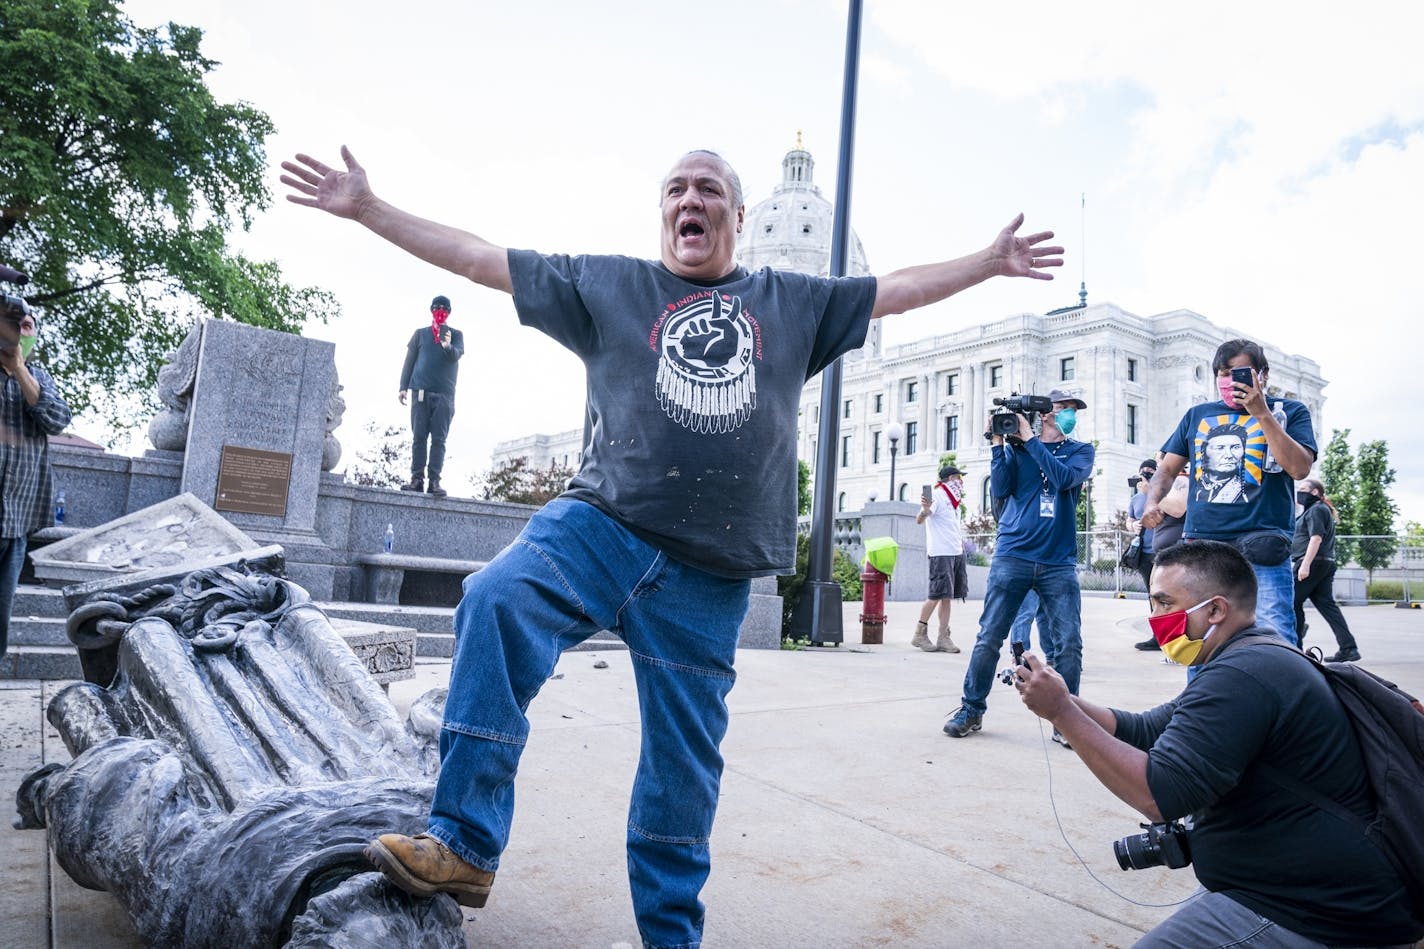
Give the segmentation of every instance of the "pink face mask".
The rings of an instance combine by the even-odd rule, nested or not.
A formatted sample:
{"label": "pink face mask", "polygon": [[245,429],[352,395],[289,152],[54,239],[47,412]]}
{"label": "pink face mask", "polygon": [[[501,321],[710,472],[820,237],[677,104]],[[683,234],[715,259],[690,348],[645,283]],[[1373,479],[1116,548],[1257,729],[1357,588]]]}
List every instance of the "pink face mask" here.
{"label": "pink face mask", "polygon": [[1217,384],[1223,402],[1230,407],[1237,407],[1234,385],[1230,376],[1224,377],[1217,377]]}

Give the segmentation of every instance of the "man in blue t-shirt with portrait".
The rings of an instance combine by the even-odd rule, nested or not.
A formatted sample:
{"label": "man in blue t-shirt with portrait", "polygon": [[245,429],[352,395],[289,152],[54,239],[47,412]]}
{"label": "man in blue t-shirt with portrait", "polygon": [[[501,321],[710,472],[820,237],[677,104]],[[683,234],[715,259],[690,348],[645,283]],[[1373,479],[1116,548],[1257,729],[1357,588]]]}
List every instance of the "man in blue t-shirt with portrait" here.
{"label": "man in blue t-shirt with portrait", "polygon": [[1190,480],[1184,540],[1208,539],[1234,543],[1252,565],[1258,582],[1257,624],[1273,630],[1293,645],[1298,645],[1294,611],[1294,580],[1289,554],[1295,514],[1294,484],[1307,477],[1318,453],[1310,413],[1300,401],[1269,395],[1269,365],[1260,345],[1244,338],[1222,342],[1211,362],[1220,399],[1190,408],[1162,447],[1163,456],[1150,486],[1141,524],[1154,529],[1163,521],[1159,503],[1185,465]]}

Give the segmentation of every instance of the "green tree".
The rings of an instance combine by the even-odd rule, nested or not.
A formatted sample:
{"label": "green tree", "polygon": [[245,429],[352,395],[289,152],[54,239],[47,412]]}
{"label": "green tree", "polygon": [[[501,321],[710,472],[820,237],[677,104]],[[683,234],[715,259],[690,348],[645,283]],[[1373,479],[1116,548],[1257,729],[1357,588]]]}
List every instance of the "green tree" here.
{"label": "green tree", "polygon": [[226,235],[236,225],[249,228],[255,211],[271,203],[264,140],[274,129],[268,116],[246,103],[219,103],[205,85],[206,76],[217,64],[201,54],[201,30],[173,23],[153,30],[134,25],[114,0],[8,0],[0,9],[0,260],[31,274],[27,296],[40,314],[44,359],[76,412],[94,406],[118,428],[132,427],[138,419],[121,407],[137,398],[153,402],[152,387],[165,353],[176,347],[197,319],[207,315],[294,333],[306,319],[336,316],[336,302],[327,292],[286,285],[276,262],[251,260],[227,247]]}
{"label": "green tree", "polygon": [[803,459],[798,459],[798,516],[805,516],[811,513],[811,474],[808,464]]}
{"label": "green tree", "polygon": [[1370,538],[1361,542],[1358,561],[1370,574],[1373,581],[1373,570],[1389,563],[1397,547],[1397,539],[1394,535],[1394,523],[1398,505],[1387,495],[1387,488],[1395,481],[1396,471],[1388,466],[1388,445],[1383,439],[1362,444],[1357,455],[1358,491],[1355,515],[1357,531],[1364,537]]}
{"label": "green tree", "polygon": [[483,475],[471,479],[483,499],[538,505],[545,504],[562,493],[575,473],[571,467],[552,463],[546,468],[534,467],[524,455],[496,465]]}
{"label": "green tree", "polygon": [[1325,493],[1330,499],[1338,515],[1337,530],[1337,561],[1342,565],[1356,559],[1357,545],[1353,539],[1345,539],[1358,533],[1356,522],[1356,501],[1359,489],[1354,454],[1348,442],[1351,429],[1335,429],[1332,433],[1321,462],[1321,479]]}
{"label": "green tree", "polygon": [[356,452],[356,460],[349,465],[346,472],[347,479],[357,485],[384,487],[397,487],[405,481],[408,472],[411,444],[410,437],[406,431],[396,426],[388,426],[383,430],[378,430],[374,422],[368,422],[365,427],[368,444]]}

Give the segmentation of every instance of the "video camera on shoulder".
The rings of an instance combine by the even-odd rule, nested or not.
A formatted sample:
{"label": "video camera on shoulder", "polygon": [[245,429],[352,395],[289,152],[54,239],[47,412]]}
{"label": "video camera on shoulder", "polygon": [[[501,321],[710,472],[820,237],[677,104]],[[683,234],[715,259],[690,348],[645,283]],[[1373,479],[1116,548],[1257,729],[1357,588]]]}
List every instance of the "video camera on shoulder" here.
{"label": "video camera on shoulder", "polygon": [[[6,293],[0,293],[0,348],[13,349],[19,344],[20,326],[24,318],[31,314],[30,307],[22,297]],[[0,280],[22,286],[28,283],[28,275],[0,263]]]}
{"label": "video camera on shoulder", "polygon": [[1053,403],[1046,396],[1013,394],[1008,397],[997,397],[992,400],[996,409],[991,418],[991,436],[1009,437],[1016,437],[1019,427],[1019,416],[1025,417],[1036,433],[1040,426],[1039,415],[1053,412]]}

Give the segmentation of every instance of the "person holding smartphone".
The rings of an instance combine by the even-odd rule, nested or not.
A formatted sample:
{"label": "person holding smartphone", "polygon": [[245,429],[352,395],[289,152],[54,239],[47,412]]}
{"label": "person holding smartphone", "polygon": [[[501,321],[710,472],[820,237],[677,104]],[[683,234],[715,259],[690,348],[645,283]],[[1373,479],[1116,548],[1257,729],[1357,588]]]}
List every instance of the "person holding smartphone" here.
{"label": "person holding smartphone", "polygon": [[1183,535],[1184,540],[1218,540],[1234,544],[1252,565],[1258,584],[1257,623],[1276,631],[1285,640],[1298,646],[1294,602],[1294,575],[1289,557],[1294,526],[1295,482],[1307,477],[1318,453],[1310,414],[1305,405],[1293,399],[1269,397],[1269,366],[1260,344],[1244,339],[1233,339],[1220,344],[1212,362],[1219,399],[1190,407],[1162,448],[1163,455],[1148,490],[1147,502],[1140,520],[1146,528],[1156,528],[1163,522],[1161,503],[1179,472],[1186,470],[1190,483]]}
{"label": "person holding smartphone", "polygon": [[[915,521],[926,526],[926,547],[929,564],[928,597],[922,606],[911,645],[927,652],[959,653],[961,649],[953,643],[950,631],[951,600],[957,596],[964,600],[967,596],[967,569],[965,563],[960,505],[963,494],[963,473],[957,466],[946,464],[939,469],[937,484],[923,487],[920,510]],[[937,638],[932,642],[928,635],[928,621],[937,608],[938,612]]]}

